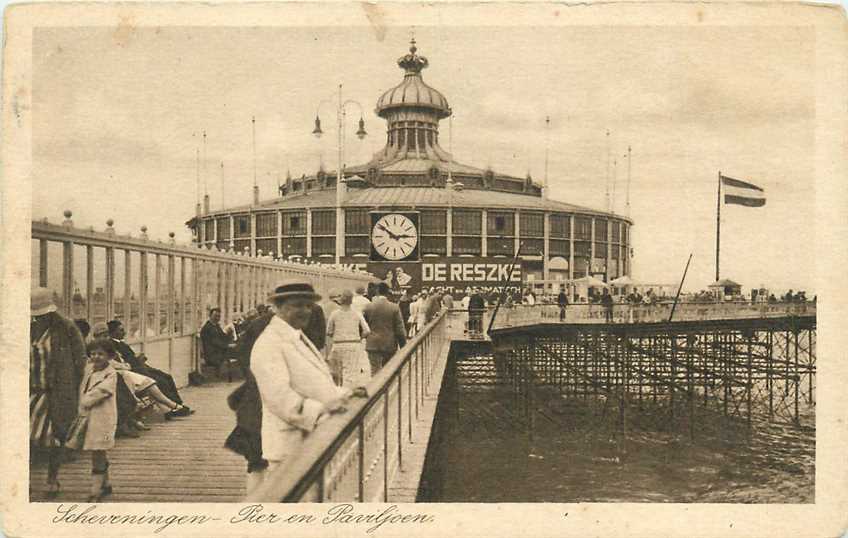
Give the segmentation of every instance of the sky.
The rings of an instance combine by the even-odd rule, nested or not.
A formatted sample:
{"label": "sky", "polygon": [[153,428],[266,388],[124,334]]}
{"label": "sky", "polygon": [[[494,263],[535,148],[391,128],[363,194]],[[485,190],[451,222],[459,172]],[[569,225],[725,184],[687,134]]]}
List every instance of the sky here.
{"label": "sky", "polygon": [[[605,210],[608,154],[616,160],[614,212],[626,215],[627,147],[632,147],[629,216],[633,219],[634,277],[641,281],[678,283],[689,254],[694,253],[685,289],[699,290],[714,280],[717,172],[758,184],[766,190],[765,208],[722,207],[722,274],[747,286],[812,290],[815,272],[814,64],[815,36],[811,27],[639,27],[581,26],[577,27],[427,27],[414,29],[420,53],[430,60],[422,78],[445,95],[454,111],[451,137],[448,119],[440,127],[442,147],[451,146],[457,161],[523,177],[529,171],[537,182],[543,179],[546,147],[550,198]],[[202,130],[207,132],[206,157],[200,165],[200,192],[209,192],[214,210],[222,207],[221,161],[226,185],[223,194],[227,206],[250,203],[253,178],[251,116],[256,118],[256,171],[262,199],[271,198],[288,168],[295,176],[337,166],[333,106],[321,105],[320,114],[327,135],[318,140],[310,135],[320,101],[338,99],[338,85],[343,83],[343,97],[360,102],[369,136],[360,142],[353,134],[360,112],[355,104],[348,107],[345,160],[349,165],[363,162],[384,145],[386,124],[373,113],[378,96],[403,80],[395,61],[407,51],[411,27],[388,27],[382,36],[365,27],[253,28],[144,27],[140,28],[37,28],[33,39],[33,217],[60,222],[63,209],[73,209],[75,224],[101,229],[113,217],[117,231],[137,235],[144,224],[153,238],[165,238],[172,230],[182,242],[191,238],[183,223],[193,216],[198,195],[197,158]]]}

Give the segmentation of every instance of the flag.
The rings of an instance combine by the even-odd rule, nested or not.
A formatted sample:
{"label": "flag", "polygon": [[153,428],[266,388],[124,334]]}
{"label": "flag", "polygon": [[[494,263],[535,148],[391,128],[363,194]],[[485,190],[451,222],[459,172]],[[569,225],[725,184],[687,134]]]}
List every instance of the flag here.
{"label": "flag", "polygon": [[751,207],[759,207],[764,206],[766,201],[763,188],[750,183],[721,175],[721,182],[724,188],[724,203],[740,205]]}

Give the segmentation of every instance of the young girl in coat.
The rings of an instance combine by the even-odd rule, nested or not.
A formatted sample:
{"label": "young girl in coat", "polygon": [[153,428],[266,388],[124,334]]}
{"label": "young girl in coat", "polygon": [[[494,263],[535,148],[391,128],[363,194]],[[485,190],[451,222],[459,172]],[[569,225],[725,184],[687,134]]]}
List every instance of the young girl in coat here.
{"label": "young girl in coat", "polygon": [[88,346],[89,358],[80,387],[79,409],[78,414],[82,416],[88,415],[88,424],[81,449],[91,451],[92,461],[92,485],[88,502],[98,502],[102,497],[112,493],[108,472],[109,464],[106,451],[114,447],[117,422],[116,394],[117,384],[117,373],[110,363],[116,356],[116,351],[113,343],[106,339],[97,339]]}

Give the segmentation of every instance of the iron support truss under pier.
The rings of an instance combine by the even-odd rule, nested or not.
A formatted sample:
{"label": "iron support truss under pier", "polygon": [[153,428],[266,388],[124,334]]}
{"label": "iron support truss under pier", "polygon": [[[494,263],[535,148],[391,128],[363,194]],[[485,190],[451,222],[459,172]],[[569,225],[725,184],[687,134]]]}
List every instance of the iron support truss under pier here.
{"label": "iron support truss under pier", "polygon": [[687,430],[695,438],[700,417],[719,416],[751,426],[753,422],[761,420],[788,422],[800,425],[814,416],[816,355],[816,317],[795,315],[782,317],[622,324],[580,324],[544,323],[492,330],[496,369],[511,383],[517,406],[532,436],[534,415],[534,392],[544,387],[552,388],[564,398],[598,399],[605,407],[617,403],[617,432],[626,435],[629,419],[655,421],[652,427]]}

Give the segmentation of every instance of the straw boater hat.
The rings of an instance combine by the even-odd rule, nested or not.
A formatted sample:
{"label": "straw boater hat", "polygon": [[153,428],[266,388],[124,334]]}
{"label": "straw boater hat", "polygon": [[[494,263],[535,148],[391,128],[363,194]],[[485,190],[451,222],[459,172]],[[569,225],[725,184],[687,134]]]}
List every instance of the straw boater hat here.
{"label": "straw boater hat", "polygon": [[320,294],[316,293],[312,285],[304,280],[296,279],[290,279],[282,282],[268,297],[268,301],[272,302],[284,299],[299,297],[308,298],[314,301],[318,301],[322,298]]}
{"label": "straw boater hat", "polygon": [[40,287],[33,290],[31,294],[31,316],[39,316],[58,311],[54,300],[52,291],[44,287]]}

